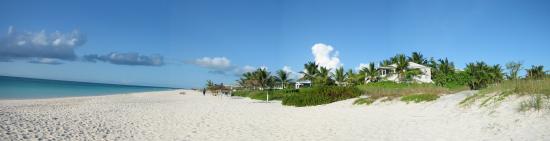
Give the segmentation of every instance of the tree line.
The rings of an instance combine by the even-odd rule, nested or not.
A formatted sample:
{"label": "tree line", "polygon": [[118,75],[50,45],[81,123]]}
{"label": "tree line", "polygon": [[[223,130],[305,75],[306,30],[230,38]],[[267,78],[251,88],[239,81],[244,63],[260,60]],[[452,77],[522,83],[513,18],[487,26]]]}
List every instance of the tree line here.
{"label": "tree line", "polygon": [[[408,83],[412,82],[413,77],[422,73],[417,69],[409,69],[409,61],[432,68],[431,69],[431,75],[435,85],[446,87],[467,86],[471,89],[477,90],[486,87],[491,84],[497,84],[504,80],[533,79],[542,79],[548,77],[548,71],[544,71],[543,65],[534,65],[530,68],[526,69],[526,75],[522,79],[517,73],[523,69],[523,62],[509,62],[504,67],[509,71],[505,74],[503,68],[500,64],[490,65],[482,61],[473,62],[467,64],[464,70],[460,70],[456,69],[454,63],[446,58],[436,59],[432,57],[428,59],[418,52],[414,52],[409,56],[403,54],[399,54],[379,62],[377,68],[374,62],[370,63],[356,72],[351,69],[346,70],[342,67],[338,67],[333,71],[314,62],[308,62],[304,64],[304,70],[299,72],[303,76],[297,81],[310,81],[313,86],[352,86],[364,84],[366,81],[374,83],[381,81],[384,79],[377,70],[381,67],[385,67],[394,64],[396,74],[400,82]],[[277,70],[274,76],[265,68],[258,68],[257,70],[250,72],[243,73],[241,77],[237,80],[237,84],[246,89],[258,90],[271,89],[275,87],[279,87],[285,89],[290,87],[296,81],[290,78],[290,73],[283,70]]]}

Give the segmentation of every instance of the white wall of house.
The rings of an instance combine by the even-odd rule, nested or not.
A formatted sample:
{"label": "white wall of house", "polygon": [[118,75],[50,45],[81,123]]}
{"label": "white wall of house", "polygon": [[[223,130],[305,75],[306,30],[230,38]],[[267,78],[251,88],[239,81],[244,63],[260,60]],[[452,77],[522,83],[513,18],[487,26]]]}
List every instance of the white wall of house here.
{"label": "white wall of house", "polygon": [[[413,62],[408,62],[408,69],[418,69],[423,73],[421,74],[413,77],[413,79],[414,81],[420,83],[433,83],[432,79],[431,78],[431,68],[426,66],[421,65]],[[397,65],[395,64],[393,64],[386,67],[382,67],[379,69],[379,73],[382,78],[382,80],[390,81],[399,82],[398,76],[395,71],[395,69]],[[370,80],[366,79],[365,80],[366,83],[370,82]]]}
{"label": "white wall of house", "polygon": [[309,81],[297,81],[295,84],[295,89],[298,89],[305,86],[311,86],[311,82]]}

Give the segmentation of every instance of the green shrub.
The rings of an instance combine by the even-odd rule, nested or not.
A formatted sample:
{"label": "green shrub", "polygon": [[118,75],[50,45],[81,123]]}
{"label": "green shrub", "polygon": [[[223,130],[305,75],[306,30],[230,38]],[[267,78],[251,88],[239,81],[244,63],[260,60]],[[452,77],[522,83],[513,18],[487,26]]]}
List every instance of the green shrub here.
{"label": "green shrub", "polygon": [[470,77],[466,72],[462,71],[462,72],[451,73],[447,74],[439,73],[434,75],[433,77],[433,81],[434,81],[436,85],[444,87],[451,89],[455,89],[457,88],[464,89],[466,86]]}
{"label": "green shrub", "polygon": [[467,64],[467,65],[464,71],[469,77],[469,78],[467,83],[471,90],[477,90],[485,88],[491,84],[498,83],[502,81],[503,79],[503,75],[501,67],[497,63],[497,65],[490,66],[485,63],[486,62],[480,61],[482,62],[471,63]]}
{"label": "green shrub", "polygon": [[325,104],[330,103],[341,100],[358,97],[361,93],[361,91],[355,87],[328,86],[316,86],[316,87],[297,89],[271,90],[257,91],[259,90],[242,90],[234,92],[233,95],[236,96],[248,97],[252,99],[261,100],[266,100],[267,92],[269,92],[269,100],[282,100],[282,105],[288,105],[301,107],[302,106],[309,106]]}
{"label": "green shrub", "polygon": [[435,100],[439,98],[439,96],[435,94],[412,94],[414,95],[409,95],[401,97],[401,101],[407,102],[413,102],[417,103],[421,102],[426,101],[426,102]]}
{"label": "green shrub", "polygon": [[500,83],[491,85],[477,92],[476,94],[467,97],[459,103],[466,106],[472,104],[478,100],[482,100],[480,106],[485,106],[491,103],[495,104],[503,100],[507,97],[511,95],[524,96],[528,96],[531,98],[522,102],[520,106],[520,111],[525,111],[530,109],[534,109],[539,110],[545,103],[550,105],[550,79],[535,80],[529,79],[522,80],[507,80]]}
{"label": "green shrub", "polygon": [[361,91],[355,87],[328,86],[315,86],[317,87],[307,88],[301,89],[299,93],[290,95],[283,97],[282,102],[283,105],[287,105],[300,107],[305,106],[310,106],[326,104],[346,99],[358,97],[361,93]]}
{"label": "green shrub", "polygon": [[353,104],[356,105],[360,105],[364,104],[369,105],[375,102],[377,99],[369,97],[370,98],[360,98],[356,100],[355,100]]}
{"label": "green shrub", "polygon": [[300,90],[288,90],[284,89],[286,90],[265,90],[261,91],[257,90],[240,90],[233,93],[233,96],[250,97],[248,98],[259,100],[266,100],[268,91],[269,93],[269,100],[282,100],[285,96],[300,92],[298,91]]}
{"label": "green shrub", "polygon": [[540,94],[536,95],[530,96],[530,98],[522,102],[521,102],[519,110],[522,111],[527,111],[532,109],[536,110],[540,110],[544,108],[544,105],[548,105],[548,103],[550,99],[550,97],[549,97],[545,95],[541,95]]}
{"label": "green shrub", "polygon": [[383,97],[387,97],[391,99],[411,94],[419,93],[442,94],[451,93],[468,89],[464,86],[459,86],[452,88],[447,88],[435,85],[436,84],[429,84],[407,83],[397,83],[389,81],[381,82],[370,83],[363,85],[356,86],[361,90],[371,97],[376,97],[380,98]]}

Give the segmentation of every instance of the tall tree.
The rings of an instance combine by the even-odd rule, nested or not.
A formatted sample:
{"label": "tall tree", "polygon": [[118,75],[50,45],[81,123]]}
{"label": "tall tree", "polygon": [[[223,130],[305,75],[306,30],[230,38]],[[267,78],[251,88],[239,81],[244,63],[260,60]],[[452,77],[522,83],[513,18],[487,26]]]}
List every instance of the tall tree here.
{"label": "tall tree", "polygon": [[405,55],[403,54],[399,54],[394,57],[393,57],[396,62],[396,67],[395,69],[399,79],[399,81],[403,81],[404,79],[405,72],[407,71],[408,67],[408,62]]}
{"label": "tall tree", "polygon": [[534,65],[530,68],[532,69],[527,69],[527,74],[526,78],[531,79],[540,79],[544,78],[546,74],[545,75],[544,67],[542,65],[536,66]]}
{"label": "tall tree", "polygon": [[346,82],[350,85],[356,85],[363,84],[363,83],[365,79],[365,75],[360,72],[358,73],[353,73],[355,72],[351,69],[347,69],[349,70],[345,73],[347,76]]}
{"label": "tall tree", "polygon": [[375,64],[372,62],[370,62],[368,67],[366,67],[362,68],[360,72],[371,82],[376,82],[378,79],[378,72],[376,68],[375,69]]}
{"label": "tall tree", "polygon": [[347,78],[348,77],[346,73],[345,75],[344,69],[343,67],[339,67],[339,69],[338,67],[332,75],[338,85],[342,85],[345,81]]}
{"label": "tall tree", "polygon": [[419,64],[424,65],[428,64],[428,62],[421,53],[417,52],[413,52],[411,56],[410,58],[409,56],[409,61],[412,62]]}
{"label": "tall tree", "polygon": [[330,85],[334,84],[334,83],[330,76],[330,69],[329,69],[325,67],[319,67],[318,73],[317,74],[315,78],[316,78],[317,83],[325,85]]}
{"label": "tall tree", "polygon": [[260,68],[256,70],[255,75],[256,78],[261,89],[264,89],[269,86],[269,85],[272,80],[269,79],[273,79],[272,78],[270,74],[270,72],[269,72],[264,68]]}
{"label": "tall tree", "polygon": [[443,61],[443,59],[439,59],[439,64],[437,65],[437,69],[438,73],[443,73],[441,74],[447,75],[453,73],[454,73],[454,63],[449,61],[446,57]]}
{"label": "tall tree", "polygon": [[208,89],[210,89],[215,85],[213,81],[211,80],[207,80],[206,87]]}
{"label": "tall tree", "polygon": [[491,83],[499,83],[503,80],[504,76],[504,74],[502,72],[502,67],[498,64],[496,64],[489,68],[490,75],[491,79]]}
{"label": "tall tree", "polygon": [[293,80],[289,78],[289,72],[287,72],[283,70],[279,70],[278,72],[277,70],[277,75],[276,80],[281,83],[283,89],[285,89],[286,83],[287,85],[289,81],[291,81]]}
{"label": "tall tree", "polygon": [[318,72],[319,72],[318,69],[319,66],[315,63],[313,62],[309,62],[305,64],[304,65],[304,71],[300,71],[300,73],[304,76],[299,80],[309,80],[312,84],[313,86],[313,81],[314,81],[316,77]]}
{"label": "tall tree", "polygon": [[518,73],[521,68],[522,70],[522,64],[524,63],[517,61],[518,62],[511,61],[513,62],[508,62],[506,65],[506,69],[510,70],[508,71],[510,72],[506,75],[507,77],[507,79],[512,80],[517,80],[519,78]]}
{"label": "tall tree", "polygon": [[496,65],[490,66],[485,63],[486,62],[480,61],[482,62],[470,63],[466,65],[465,72],[469,78],[467,83],[470,88],[471,89],[476,90],[487,87],[488,84],[501,82],[503,78],[503,74],[500,65]]}

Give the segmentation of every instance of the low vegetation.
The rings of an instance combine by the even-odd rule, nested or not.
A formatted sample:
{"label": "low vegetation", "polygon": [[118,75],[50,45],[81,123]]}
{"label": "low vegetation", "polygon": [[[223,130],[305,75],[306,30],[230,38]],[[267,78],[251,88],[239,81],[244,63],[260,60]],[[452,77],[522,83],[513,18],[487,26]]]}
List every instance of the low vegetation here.
{"label": "low vegetation", "polygon": [[534,95],[532,95],[526,100],[521,102],[520,106],[519,111],[540,110],[544,108],[546,108],[550,109],[550,96],[546,95],[538,94]]}
{"label": "low vegetation", "polygon": [[480,106],[486,106],[492,104],[497,104],[506,98],[513,95],[519,97],[526,96],[529,98],[522,102],[519,110],[524,111],[533,109],[538,110],[542,109],[546,105],[550,106],[550,78],[545,78],[543,79],[531,79],[509,80],[504,81],[501,83],[492,85],[486,88],[481,90],[475,94],[464,99],[460,104],[465,105],[471,105],[477,101],[481,101]]}
{"label": "low vegetation", "polygon": [[361,95],[361,91],[354,87],[329,86],[315,86],[317,87],[307,88],[301,89],[299,94],[290,95],[283,98],[282,103],[284,105],[295,106],[299,107],[306,106],[312,106],[317,105],[326,104],[338,101],[357,97]]}
{"label": "low vegetation", "polygon": [[[468,105],[479,100],[483,106],[501,101],[512,95],[531,97],[521,104],[521,110],[542,109],[550,100],[550,85],[548,71],[545,72],[543,66],[533,66],[526,70],[527,74],[523,79],[518,73],[522,68],[522,61],[506,63],[505,68],[510,72],[504,73],[500,64],[490,65],[482,61],[468,63],[463,70],[456,69],[453,62],[446,58],[442,59],[426,58],[418,52],[413,52],[410,56],[399,54],[381,61],[377,67],[373,61],[358,71],[351,69],[346,70],[342,67],[338,67],[333,70],[313,62],[307,62],[300,73],[302,77],[295,80],[311,82],[311,87],[292,89],[294,83],[290,73],[280,69],[273,75],[265,68],[260,68],[255,71],[244,73],[237,82],[240,86],[238,91],[234,92],[234,96],[241,96],[259,100],[281,100],[283,105],[298,106],[310,106],[330,103],[363,95],[367,97],[357,99],[353,104],[371,104],[378,100],[385,101],[396,99],[406,102],[420,102],[436,100],[441,95],[454,93],[465,90],[480,90],[476,94],[468,97],[459,103],[463,105]],[[420,84],[417,76],[422,75],[424,70],[408,66],[410,62],[430,67],[431,79],[434,83]],[[208,90],[224,92],[224,86],[208,81],[207,86]],[[395,81],[387,81],[388,74],[397,76]],[[381,75],[380,67],[393,69],[389,72],[383,71],[385,75]]]}
{"label": "low vegetation", "polygon": [[259,100],[265,100],[267,99],[267,95],[269,92],[269,100],[281,100],[284,98],[282,97],[288,96],[294,94],[296,94],[300,91],[298,90],[287,89],[283,90],[267,90],[263,91],[251,90],[243,90],[235,91],[233,94],[233,96],[249,97],[249,98]]}
{"label": "low vegetation", "polygon": [[419,103],[420,102],[424,102],[433,101],[439,98],[440,97],[436,94],[414,94],[410,95],[402,96],[400,100],[408,103],[411,102]]}
{"label": "low vegetation", "polygon": [[361,95],[361,91],[354,87],[328,86],[317,86],[315,87],[307,88],[292,90],[293,89],[275,90],[266,90],[262,91],[252,90],[240,90],[233,93],[234,96],[248,97],[252,99],[261,100],[266,100],[268,91],[269,93],[269,100],[281,100],[283,105],[302,107],[303,106],[311,106],[324,104],[331,103],[336,101],[348,99],[357,97]]}
{"label": "low vegetation", "polygon": [[353,104],[356,105],[369,105],[375,102],[377,99],[369,97],[367,98],[359,98],[355,100]]}
{"label": "low vegetation", "polygon": [[398,83],[387,81],[382,81],[384,82],[370,83],[363,85],[357,87],[371,97],[375,98],[379,98],[386,97],[391,99],[409,95],[414,94],[430,93],[431,94],[448,94],[468,89],[465,86],[452,88],[448,88],[431,84],[404,83]]}

